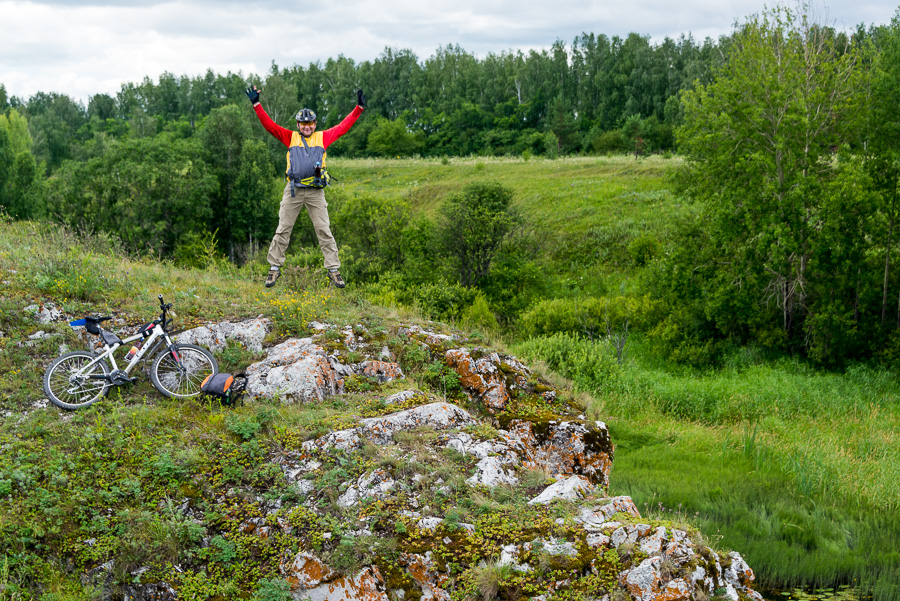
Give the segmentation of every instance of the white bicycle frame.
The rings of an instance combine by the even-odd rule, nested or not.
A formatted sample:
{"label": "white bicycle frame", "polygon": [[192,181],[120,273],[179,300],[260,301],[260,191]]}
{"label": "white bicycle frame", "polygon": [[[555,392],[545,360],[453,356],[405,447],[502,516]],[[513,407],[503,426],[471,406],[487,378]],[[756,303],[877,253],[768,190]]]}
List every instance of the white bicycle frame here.
{"label": "white bicycle frame", "polygon": [[[144,356],[149,352],[157,347],[161,337],[165,339],[166,347],[170,347],[173,343],[163,328],[162,323],[157,323],[154,327],[150,336],[146,338],[142,346],[138,351],[129,361],[123,370],[126,374],[130,373]],[[82,368],[80,373],[90,369],[102,360],[108,359],[113,372],[120,371],[114,356],[115,351],[121,347],[129,343],[138,340],[144,336],[139,333],[111,346],[104,344],[104,352]],[[105,379],[109,377],[96,376],[92,376],[96,379]]]}

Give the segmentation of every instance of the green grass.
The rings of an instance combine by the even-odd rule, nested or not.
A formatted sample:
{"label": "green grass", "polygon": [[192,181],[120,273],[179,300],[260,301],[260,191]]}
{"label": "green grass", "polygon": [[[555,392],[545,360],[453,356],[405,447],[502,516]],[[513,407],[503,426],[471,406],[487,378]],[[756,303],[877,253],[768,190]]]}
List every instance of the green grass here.
{"label": "green grass", "polygon": [[785,469],[784,457],[767,445],[750,441],[746,430],[689,424],[646,411],[639,419],[609,419],[611,435],[617,444],[614,468],[611,475],[611,493],[631,495],[641,511],[655,517],[669,515],[692,522],[716,548],[739,550],[755,571],[763,587],[830,586],[847,582],[875,592],[878,599],[893,599],[900,593],[900,562],[895,543],[900,532],[900,515],[866,502],[861,496],[846,497],[836,492],[826,493],[814,489],[803,495],[796,471]]}

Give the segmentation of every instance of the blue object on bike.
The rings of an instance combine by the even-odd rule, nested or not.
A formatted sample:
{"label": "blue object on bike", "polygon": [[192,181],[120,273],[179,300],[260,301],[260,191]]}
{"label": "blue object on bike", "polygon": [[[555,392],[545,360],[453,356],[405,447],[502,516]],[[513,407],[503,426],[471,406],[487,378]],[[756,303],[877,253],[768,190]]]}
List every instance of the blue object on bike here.
{"label": "blue object on bike", "polygon": [[84,326],[87,324],[87,320],[83,318],[81,319],[75,320],[69,323],[70,326]]}

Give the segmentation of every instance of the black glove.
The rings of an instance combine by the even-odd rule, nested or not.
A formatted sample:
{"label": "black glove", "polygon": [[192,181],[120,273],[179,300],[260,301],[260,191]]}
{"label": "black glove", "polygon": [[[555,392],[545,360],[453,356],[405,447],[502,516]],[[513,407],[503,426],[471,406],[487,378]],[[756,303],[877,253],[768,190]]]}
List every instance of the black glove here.
{"label": "black glove", "polygon": [[252,104],[256,105],[259,101],[260,94],[258,90],[255,85],[247,88],[245,92]]}
{"label": "black glove", "polygon": [[358,89],[357,92],[357,105],[364,109],[366,108],[366,98],[364,94],[362,89]]}

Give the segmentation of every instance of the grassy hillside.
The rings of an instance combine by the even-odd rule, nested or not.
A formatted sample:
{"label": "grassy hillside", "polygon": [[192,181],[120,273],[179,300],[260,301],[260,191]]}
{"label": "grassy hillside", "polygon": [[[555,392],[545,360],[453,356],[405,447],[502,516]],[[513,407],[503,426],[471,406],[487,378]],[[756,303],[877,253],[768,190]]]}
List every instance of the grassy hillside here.
{"label": "grassy hillside", "polygon": [[[566,355],[547,353],[508,333],[498,332],[494,344],[504,345],[571,378],[597,416],[608,423],[617,447],[610,492],[632,495],[643,513],[691,522],[726,548],[738,549],[768,586],[860,584],[881,600],[900,596],[900,562],[894,542],[900,538],[900,444],[900,389],[896,373],[872,366],[856,366],[843,373],[820,372],[792,358],[768,359],[753,349],[735,349],[719,369],[702,371],[666,364],[654,354],[651,343],[638,331],[629,339],[625,363],[611,372],[616,376],[599,387],[578,358],[606,354],[596,365],[607,365],[611,355],[607,342],[585,343]],[[177,327],[229,318],[270,316],[282,334],[299,331],[308,319],[381,325],[415,317],[413,309],[373,305],[364,288],[352,282],[340,295],[324,287],[321,274],[298,256],[316,256],[295,244],[293,266],[270,292],[261,287],[265,266],[257,261],[239,269],[210,257],[208,269],[182,270],[148,257],[125,257],[113,241],[28,222],[0,224],[0,328],[5,334],[0,340],[0,449],[14,449],[20,465],[0,464],[0,487],[45,478],[66,478],[73,506],[90,502],[75,494],[90,475],[74,473],[66,455],[47,458],[42,451],[67,438],[76,441],[72,456],[83,457],[104,440],[102,453],[112,453],[158,479],[158,501],[162,503],[181,470],[199,461],[190,449],[209,444],[247,454],[241,468],[248,478],[266,478],[258,455],[233,439],[243,422],[253,421],[272,442],[293,427],[303,433],[340,418],[345,400],[318,407],[245,408],[229,415],[194,403],[185,404],[162,399],[145,380],[87,411],[60,422],[56,414],[33,407],[42,398],[40,377],[45,365],[76,338],[65,324],[40,327],[58,336],[19,346],[38,328],[21,310],[28,304],[53,301],[70,313],[112,312],[128,323],[140,323],[153,315],[157,293],[174,302]],[[674,219],[690,217],[693,209],[670,194],[665,174],[675,160],[623,158],[536,160],[335,161],[329,166],[342,183],[332,191],[335,204],[354,194],[407,199],[418,214],[434,216],[440,199],[476,178],[498,181],[513,189],[528,226],[543,235],[541,262],[552,281],[551,294],[562,296],[618,290],[640,277],[640,268],[629,258],[628,245],[644,233],[665,244]],[[157,524],[147,514],[133,516],[159,550],[176,555],[192,535],[187,525]],[[35,558],[15,556],[0,564],[0,584],[18,577],[9,566],[23,566],[58,584],[61,596],[74,585]],[[23,550],[37,536],[1,512],[0,532],[21,538]],[[254,358],[232,347],[218,359],[224,370],[239,369]],[[39,512],[52,505],[34,496],[27,511]],[[162,447],[168,453],[149,455],[140,451]],[[74,533],[52,533],[63,542]],[[99,474],[113,483],[116,474]]]}
{"label": "grassy hillside", "polygon": [[691,208],[670,199],[665,173],[679,161],[656,156],[641,160],[628,156],[610,157],[575,157],[556,160],[487,158],[402,160],[334,160],[331,168],[341,180],[339,194],[362,194],[407,200],[416,213],[433,218],[440,203],[447,194],[457,192],[473,180],[497,182],[515,191],[514,205],[525,215],[527,226],[541,243],[542,258],[554,271],[559,290],[605,285],[610,274],[628,275],[627,245],[642,233],[650,232],[665,239],[674,217],[690,214]]}

